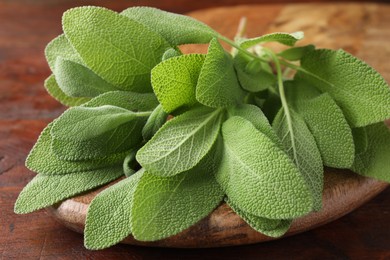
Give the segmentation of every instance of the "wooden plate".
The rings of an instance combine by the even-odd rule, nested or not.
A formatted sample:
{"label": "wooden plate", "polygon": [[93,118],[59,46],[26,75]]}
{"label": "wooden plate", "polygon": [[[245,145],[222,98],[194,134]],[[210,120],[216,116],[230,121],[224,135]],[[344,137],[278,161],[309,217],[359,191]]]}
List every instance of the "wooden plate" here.
{"label": "wooden plate", "polygon": [[[227,37],[233,37],[240,18],[245,15],[248,19],[248,36],[256,36],[266,33],[278,31],[293,31],[304,30],[307,37],[302,44],[313,43],[320,47],[335,48],[344,48],[375,66],[377,62],[376,56],[365,52],[361,39],[370,39],[365,36],[363,31],[356,31],[356,23],[366,16],[360,15],[365,12],[371,12],[372,6],[368,5],[344,9],[342,14],[345,20],[354,21],[354,23],[346,23],[341,26],[331,24],[341,13],[339,9],[330,5],[320,10],[314,5],[299,5],[281,6],[277,8],[266,5],[252,6],[241,6],[226,8],[218,8],[194,12],[190,14],[196,18],[205,22]],[[323,209],[319,212],[310,214],[294,221],[286,236],[290,236],[319,226],[332,221],[350,212],[363,204],[385,189],[389,184],[368,178],[362,177],[346,170],[325,169],[325,184],[323,196]],[[226,204],[222,204],[208,216],[195,225],[173,237],[154,242],[140,242],[135,240],[130,236],[121,242],[129,244],[148,246],[185,248],[216,247],[249,244],[267,241],[272,239],[253,230],[229,208]],[[103,188],[92,192],[70,199],[47,209],[53,216],[67,227],[78,232],[83,232],[86,215],[89,203]],[[203,52],[208,48],[204,46],[195,46],[189,45],[184,48],[184,52]],[[305,19],[296,19],[296,17],[305,17]],[[324,24],[328,25],[324,29]]]}

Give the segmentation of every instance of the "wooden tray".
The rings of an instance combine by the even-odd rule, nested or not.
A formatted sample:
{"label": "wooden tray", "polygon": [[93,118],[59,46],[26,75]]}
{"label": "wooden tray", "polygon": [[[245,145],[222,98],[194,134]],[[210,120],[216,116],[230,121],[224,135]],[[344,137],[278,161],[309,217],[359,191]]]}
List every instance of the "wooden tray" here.
{"label": "wooden tray", "polygon": [[[225,36],[232,38],[235,33],[237,25],[241,17],[245,15],[248,19],[248,29],[247,33],[249,37],[277,31],[284,31],[291,32],[301,30],[305,31],[306,37],[302,44],[314,43],[319,47],[334,48],[343,48],[363,59],[371,60],[370,64],[375,67],[383,65],[374,63],[380,61],[372,54],[364,51],[363,34],[360,30],[351,35],[346,35],[341,32],[351,32],[353,24],[343,23],[343,30],[336,26],[324,27],[324,24],[330,23],[337,17],[341,21],[352,19],[364,19],[364,13],[373,11],[374,5],[352,5],[341,14],[336,5],[327,5],[319,10],[313,5],[296,5],[287,8],[281,5],[280,9],[266,5],[250,6],[243,6],[209,9],[190,13],[190,15],[205,22]],[[332,221],[354,210],[375,196],[386,188],[388,184],[360,176],[346,170],[325,169],[325,184],[323,196],[323,209],[319,212],[310,214],[294,221],[286,236],[290,236],[319,226]],[[274,239],[263,235],[253,230],[230,209],[226,204],[222,204],[208,216],[195,225],[173,237],[154,242],[140,242],[135,240],[130,236],[122,242],[128,244],[148,246],[185,248],[216,247],[249,244],[267,241]],[[68,200],[47,209],[56,219],[71,229],[83,233],[86,214],[90,202],[103,188]],[[183,48],[184,52],[205,52],[208,46],[198,46],[188,45]],[[270,24],[271,17],[278,17]],[[366,44],[371,40],[367,38]]]}

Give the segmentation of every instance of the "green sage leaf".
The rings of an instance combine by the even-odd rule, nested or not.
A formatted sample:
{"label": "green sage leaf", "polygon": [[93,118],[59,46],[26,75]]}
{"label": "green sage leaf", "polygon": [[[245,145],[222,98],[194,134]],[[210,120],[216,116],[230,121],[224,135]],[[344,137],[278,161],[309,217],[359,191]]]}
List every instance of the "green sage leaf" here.
{"label": "green sage leaf", "polygon": [[149,117],[145,125],[142,130],[142,135],[144,139],[144,140],[148,140],[152,138],[155,133],[159,130],[166,121],[168,116],[168,115],[163,109],[161,105],[158,105]]}
{"label": "green sage leaf", "polygon": [[289,48],[279,53],[278,52],[278,56],[291,61],[296,61],[301,59],[306,53],[314,50],[316,46],[312,45],[307,45],[305,46],[295,47]]}
{"label": "green sage leaf", "polygon": [[67,174],[63,175],[56,175],[52,176],[40,175],[35,176],[24,188],[19,195],[14,208],[15,213],[20,214],[29,213],[33,211],[47,207],[63,200],[69,198],[82,192],[90,190],[112,181],[124,174],[121,166],[119,167],[112,167],[90,171]]}
{"label": "green sage leaf", "polygon": [[290,46],[294,46],[297,41],[303,39],[304,35],[304,33],[300,31],[292,33],[277,32],[263,35],[259,37],[248,39],[243,39],[239,41],[239,43],[241,47],[246,49],[253,46],[261,43],[270,42],[277,42],[286,45]]}

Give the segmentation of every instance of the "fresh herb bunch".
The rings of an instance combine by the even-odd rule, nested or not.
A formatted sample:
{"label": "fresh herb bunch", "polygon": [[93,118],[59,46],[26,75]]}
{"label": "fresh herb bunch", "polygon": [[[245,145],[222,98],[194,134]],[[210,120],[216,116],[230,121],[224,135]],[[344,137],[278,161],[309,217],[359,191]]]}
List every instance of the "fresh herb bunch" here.
{"label": "fresh herb bunch", "polygon": [[[249,39],[239,37],[233,41],[221,35],[206,25],[192,18],[146,7],[130,8],[120,13],[97,7],[81,7],[65,11],[62,22],[64,33],[49,43],[46,49],[46,58],[53,73],[45,82],[46,90],[59,102],[71,107],[46,127],[26,160],[27,167],[38,174],[21,192],[15,206],[15,213],[26,213],[46,207],[78,194],[116,180],[120,180],[97,195],[88,209],[85,232],[85,246],[91,249],[101,249],[117,243],[130,234],[140,241],[154,241],[174,235],[198,222],[224,201],[255,230],[269,236],[278,237],[287,231],[293,219],[321,209],[324,166],[353,170],[357,173],[389,182],[390,134],[383,121],[390,117],[390,89],[382,77],[368,65],[342,50],[315,49],[313,45],[293,47],[304,35],[300,33],[275,33]],[[178,46],[191,43],[209,43],[208,54],[182,54]],[[278,53],[261,45],[267,42],[276,42],[291,47]],[[219,42],[225,42],[235,49],[230,53],[226,52]]]}

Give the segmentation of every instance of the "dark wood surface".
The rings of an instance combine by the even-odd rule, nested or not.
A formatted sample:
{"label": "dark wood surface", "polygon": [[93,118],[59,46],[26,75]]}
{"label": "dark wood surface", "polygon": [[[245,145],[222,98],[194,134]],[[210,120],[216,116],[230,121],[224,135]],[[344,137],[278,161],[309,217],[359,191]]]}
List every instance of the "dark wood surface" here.
{"label": "dark wood surface", "polygon": [[[256,245],[210,249],[177,249],[149,248],[125,245],[118,245],[102,251],[89,251],[84,248],[82,236],[64,227],[48,215],[44,210],[26,215],[14,215],[13,204],[22,187],[35,175],[24,167],[25,158],[40,132],[47,123],[62,112],[64,108],[44,92],[43,81],[49,74],[49,69],[44,58],[43,51],[46,44],[61,32],[60,20],[63,11],[73,6],[89,4],[104,5],[118,11],[135,4],[150,4],[174,11],[183,12],[206,7],[224,4],[223,1],[130,1],[68,1],[64,0],[48,1],[34,1],[24,0],[14,1],[0,0],[0,259],[173,259],[214,259],[218,258],[247,259],[278,259],[289,258],[314,259],[390,259],[390,189],[386,190],[374,199],[352,213],[334,222],[302,234],[276,241]],[[316,4],[306,5],[265,4],[262,9],[265,11],[256,15],[256,26],[249,33],[258,34],[279,30],[305,30],[308,41],[314,42],[321,47],[344,48],[365,60],[380,72],[390,82],[390,67],[388,61],[390,54],[389,40],[390,36],[390,6],[386,4],[358,4],[336,5],[332,4],[320,5]],[[221,19],[226,22],[224,27],[218,28],[220,32],[232,37],[231,25],[238,23],[233,18],[213,16],[207,18],[211,25],[221,24]],[[252,3],[256,1],[225,1],[229,6],[239,3]],[[194,16],[200,16],[199,11]]]}

